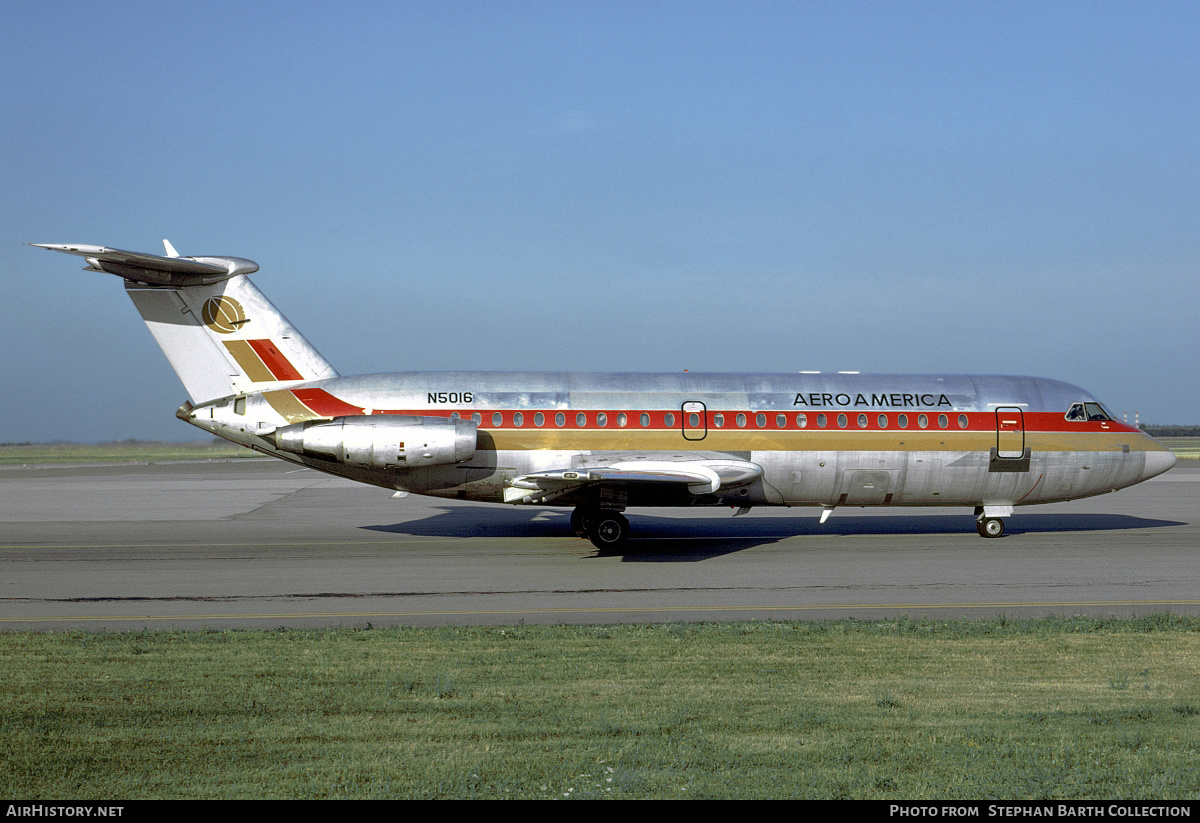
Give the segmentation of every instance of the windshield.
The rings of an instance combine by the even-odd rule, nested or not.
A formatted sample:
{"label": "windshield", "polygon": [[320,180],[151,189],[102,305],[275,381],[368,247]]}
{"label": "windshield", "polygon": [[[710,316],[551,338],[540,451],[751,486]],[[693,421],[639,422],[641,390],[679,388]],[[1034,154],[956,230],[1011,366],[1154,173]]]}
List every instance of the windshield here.
{"label": "windshield", "polygon": [[1100,403],[1096,402],[1072,403],[1065,416],[1068,421],[1106,421],[1114,419]]}

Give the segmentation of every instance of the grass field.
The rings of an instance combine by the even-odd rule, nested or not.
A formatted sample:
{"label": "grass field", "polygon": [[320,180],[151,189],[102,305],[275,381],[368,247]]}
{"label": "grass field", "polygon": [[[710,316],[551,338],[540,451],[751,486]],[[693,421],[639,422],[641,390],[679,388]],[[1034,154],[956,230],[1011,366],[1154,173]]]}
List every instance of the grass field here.
{"label": "grass field", "polygon": [[1175,453],[1178,458],[1195,460],[1200,458],[1200,437],[1163,437],[1158,439]]}
{"label": "grass field", "polygon": [[97,444],[54,443],[46,444],[0,444],[0,465],[70,464],[124,462],[154,462],[174,460],[221,459],[261,456],[255,452],[229,442],[216,440],[187,443],[171,443],[147,441],[125,441]]}
{"label": "grass field", "polygon": [[740,798],[1181,799],[1200,795],[1200,619],[1160,615],[1132,620],[1082,619],[757,623],[299,631],[0,634],[0,796],[37,799],[232,798]]}

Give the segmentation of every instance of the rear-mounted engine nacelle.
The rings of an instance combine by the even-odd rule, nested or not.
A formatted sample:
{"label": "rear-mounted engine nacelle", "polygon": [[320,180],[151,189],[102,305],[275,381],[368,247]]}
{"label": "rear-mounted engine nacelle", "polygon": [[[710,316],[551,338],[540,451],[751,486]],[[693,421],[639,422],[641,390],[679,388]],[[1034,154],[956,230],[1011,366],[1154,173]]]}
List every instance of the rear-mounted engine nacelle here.
{"label": "rear-mounted engine nacelle", "polygon": [[400,469],[457,463],[472,458],[476,449],[477,431],[473,421],[399,415],[337,418],[331,421],[297,424],[279,428],[273,436],[278,449],[319,459],[336,461],[350,466],[380,469]]}

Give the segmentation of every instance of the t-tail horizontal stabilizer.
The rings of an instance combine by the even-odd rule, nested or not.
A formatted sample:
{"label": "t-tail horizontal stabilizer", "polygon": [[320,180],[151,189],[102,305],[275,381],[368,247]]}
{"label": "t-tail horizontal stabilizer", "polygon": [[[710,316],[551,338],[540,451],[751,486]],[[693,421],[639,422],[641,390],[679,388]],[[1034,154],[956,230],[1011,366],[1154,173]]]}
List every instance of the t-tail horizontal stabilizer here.
{"label": "t-tail horizontal stabilizer", "polygon": [[216,283],[239,274],[248,274],[258,270],[258,264],[243,258],[223,256],[204,256],[180,257],[168,241],[164,240],[167,253],[166,257],[99,246],[79,244],[29,244],[37,247],[84,257],[88,264],[83,270],[106,272],[120,276],[130,281],[165,286],[192,286]]}
{"label": "t-tail horizontal stabilizer", "polygon": [[332,366],[311,346],[245,275],[258,270],[258,264],[243,258],[223,256],[182,256],[164,239],[167,257],[85,244],[29,244],[86,258],[85,270],[106,272],[124,278],[126,290],[196,405],[223,397],[285,388],[305,382],[339,376]]}

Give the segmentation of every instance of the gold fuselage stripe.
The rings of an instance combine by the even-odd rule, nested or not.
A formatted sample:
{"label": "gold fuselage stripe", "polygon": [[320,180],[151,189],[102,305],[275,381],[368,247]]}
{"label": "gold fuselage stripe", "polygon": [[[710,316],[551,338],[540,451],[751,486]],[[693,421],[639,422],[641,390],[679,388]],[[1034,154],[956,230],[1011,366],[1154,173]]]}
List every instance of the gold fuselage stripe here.
{"label": "gold fuselage stripe", "polygon": [[[613,451],[636,450],[667,451],[988,451],[997,445],[996,433],[984,431],[912,431],[902,432],[825,430],[787,431],[709,431],[702,440],[685,439],[679,430],[579,430],[479,429],[490,437],[496,450],[528,451],[545,450],[580,451]],[[1025,446],[1036,452],[1113,451],[1157,451],[1165,449],[1150,437],[1136,433],[1075,433],[1026,431]]]}
{"label": "gold fuselage stripe", "polygon": [[291,391],[286,390],[264,391],[262,396],[274,410],[290,424],[299,423],[317,419],[318,415],[297,399]]}

